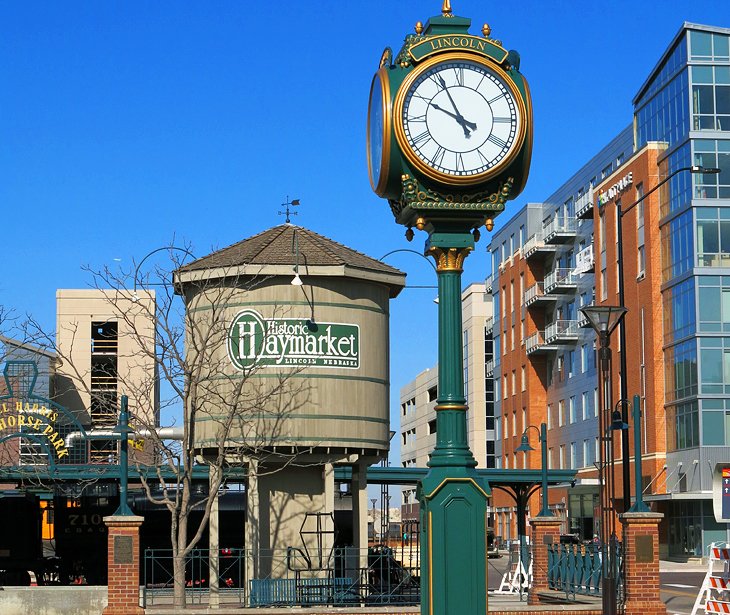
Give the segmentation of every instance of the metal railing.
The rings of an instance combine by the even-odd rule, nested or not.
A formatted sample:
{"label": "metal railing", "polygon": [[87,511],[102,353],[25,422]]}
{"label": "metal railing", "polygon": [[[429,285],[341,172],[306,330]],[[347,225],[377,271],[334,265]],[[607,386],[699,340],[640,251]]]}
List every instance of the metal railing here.
{"label": "metal railing", "polygon": [[542,331],[538,331],[526,337],[525,344],[525,350],[527,354],[529,354],[534,351],[545,345],[544,332]]}
{"label": "metal railing", "polygon": [[[601,595],[602,559],[600,545],[596,543],[588,544],[554,544],[548,545],[548,588],[558,591],[563,591],[570,595]],[[613,578],[619,579],[617,586],[619,593],[622,589],[623,569],[623,561],[621,543],[615,542],[616,553],[613,559],[614,565]]]}
{"label": "metal railing", "polygon": [[543,234],[539,232],[528,238],[524,245],[523,250],[523,254],[527,257],[535,251],[540,248],[544,246]]}
{"label": "metal railing", "polygon": [[594,201],[593,188],[591,187],[589,191],[584,194],[578,199],[575,202],[575,210],[577,218],[583,218],[587,212],[591,210],[594,205]]}
{"label": "metal railing", "polygon": [[576,285],[576,280],[574,279],[573,270],[569,268],[556,268],[547,275],[544,280],[544,291],[548,293],[556,289],[563,289],[567,287]]}
{"label": "metal railing", "polygon": [[495,320],[493,316],[485,320],[485,332],[491,332],[493,329]]}
{"label": "metal railing", "polygon": [[495,363],[493,359],[489,360],[485,363],[485,372],[486,376],[492,376],[494,372],[495,367]]}
{"label": "metal railing", "polygon": [[542,232],[545,242],[549,242],[554,237],[561,235],[575,235],[577,226],[576,219],[577,218],[560,216],[556,216],[546,225],[545,225]]}
{"label": "metal railing", "polygon": [[525,290],[524,299],[524,304],[529,305],[534,302],[538,298],[544,295],[544,287],[543,282],[537,282]]}
{"label": "metal railing", "polygon": [[493,288],[493,285],[497,277],[495,274],[496,273],[492,273],[486,277],[485,282],[485,291],[489,293],[491,293]]}
{"label": "metal railing", "polygon": [[[314,566],[305,558],[301,558],[302,551],[294,548],[257,554],[245,549],[222,549],[219,561],[218,595],[221,604],[249,607],[283,607],[325,605],[333,606],[358,605],[416,605],[420,603],[420,555],[418,545],[404,543],[401,547],[375,546],[362,553],[354,547],[336,548],[324,559],[322,567]],[[171,549],[149,549],[145,551],[143,587],[145,604],[171,604],[173,597],[173,562]],[[196,549],[186,558],[186,602],[190,604],[208,603],[210,596],[208,550]]]}
{"label": "metal railing", "polygon": [[554,341],[567,340],[578,337],[579,321],[575,320],[558,320],[546,326],[544,337],[546,343],[550,343]]}

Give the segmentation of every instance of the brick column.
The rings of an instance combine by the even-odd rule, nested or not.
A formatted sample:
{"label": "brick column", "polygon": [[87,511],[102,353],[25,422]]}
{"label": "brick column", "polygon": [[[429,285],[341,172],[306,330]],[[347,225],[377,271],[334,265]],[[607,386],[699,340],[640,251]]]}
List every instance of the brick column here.
{"label": "brick column", "polygon": [[145,610],[139,606],[140,549],[139,542],[139,528],[145,518],[138,516],[127,516],[118,515],[104,517],[104,521],[108,528],[108,604],[102,615],[137,615],[144,614]]}
{"label": "brick column", "polygon": [[624,566],[625,575],[624,584],[625,605],[624,615],[667,615],[666,607],[660,599],[659,586],[659,549],[658,526],[664,514],[648,512],[649,513],[626,513],[619,516],[623,526],[624,554],[625,559]]}
{"label": "brick column", "polygon": [[539,593],[548,589],[548,544],[559,543],[559,538],[561,522],[558,517],[538,517],[530,518],[530,524],[532,528],[531,553],[532,569],[532,582],[529,588],[527,601],[528,605],[536,605],[540,604]]}

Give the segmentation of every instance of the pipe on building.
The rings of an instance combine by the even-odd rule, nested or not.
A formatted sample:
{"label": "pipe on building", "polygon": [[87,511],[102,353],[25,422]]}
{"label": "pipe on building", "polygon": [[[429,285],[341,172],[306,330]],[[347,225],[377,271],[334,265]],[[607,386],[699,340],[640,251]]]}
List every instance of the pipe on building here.
{"label": "pipe on building", "polygon": [[[183,427],[163,427],[156,429],[138,429],[130,433],[130,436],[143,437],[149,437],[155,434],[161,440],[182,440],[184,431]],[[108,429],[93,429],[85,433],[78,431],[74,431],[68,434],[65,438],[65,442],[66,448],[71,447],[76,440],[83,439],[119,439],[119,433]]]}

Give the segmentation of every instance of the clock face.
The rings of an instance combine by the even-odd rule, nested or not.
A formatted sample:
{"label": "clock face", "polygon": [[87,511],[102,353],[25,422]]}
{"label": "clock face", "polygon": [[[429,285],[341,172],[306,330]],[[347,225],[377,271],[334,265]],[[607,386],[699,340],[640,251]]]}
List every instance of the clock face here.
{"label": "clock face", "polygon": [[389,146],[390,122],[390,93],[387,74],[381,68],[374,76],[371,88],[368,116],[367,153],[369,176],[372,188],[377,194],[382,195],[387,179],[390,150]]}
{"label": "clock face", "polygon": [[422,71],[414,73],[414,78],[405,91],[400,108],[400,125],[407,147],[403,153],[422,170],[433,171],[437,179],[459,183],[476,183],[489,177],[518,153],[524,140],[524,117],[522,102],[507,78],[489,67],[469,59],[454,59],[426,65]]}

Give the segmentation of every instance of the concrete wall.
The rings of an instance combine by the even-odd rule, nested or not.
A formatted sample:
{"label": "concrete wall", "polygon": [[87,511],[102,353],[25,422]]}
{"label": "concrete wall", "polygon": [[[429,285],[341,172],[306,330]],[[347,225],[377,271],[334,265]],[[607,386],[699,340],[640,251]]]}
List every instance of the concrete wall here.
{"label": "concrete wall", "polygon": [[0,588],[0,615],[77,615],[100,614],[107,605],[107,588],[99,586],[79,587],[5,587]]}

